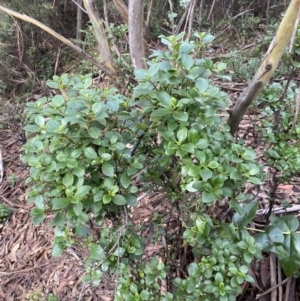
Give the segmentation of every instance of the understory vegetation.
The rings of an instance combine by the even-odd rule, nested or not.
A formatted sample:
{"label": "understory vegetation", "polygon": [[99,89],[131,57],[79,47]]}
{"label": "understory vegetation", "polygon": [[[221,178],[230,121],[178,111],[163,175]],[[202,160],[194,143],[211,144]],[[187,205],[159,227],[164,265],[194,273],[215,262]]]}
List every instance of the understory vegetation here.
{"label": "understory vegetation", "polygon": [[[194,41],[186,42],[183,34],[160,38],[167,47],[166,51],[155,51],[148,60],[148,70],[136,70],[135,75],[138,83],[130,97],[121,96],[115,89],[100,89],[93,87],[91,75],[79,76],[56,76],[46,84],[59,92],[54,97],[45,97],[27,104],[26,111],[29,117],[25,130],[30,135],[34,135],[23,147],[23,159],[30,167],[30,177],[26,182],[32,186],[28,200],[36,204],[31,214],[36,224],[43,222],[47,212],[57,212],[52,223],[56,230],[52,256],[59,256],[64,249],[76,242],[76,235],[86,238],[86,246],[90,251],[90,256],[86,261],[87,273],[83,280],[98,285],[104,273],[118,274],[115,300],[216,300],[234,300],[241,291],[240,285],[245,281],[254,281],[247,271],[254,257],[260,257],[262,251],[271,251],[278,255],[286,275],[292,275],[300,268],[300,235],[296,232],[300,224],[295,216],[276,217],[273,213],[270,217],[272,224],[256,234],[255,229],[246,228],[257,213],[258,204],[251,195],[244,192],[244,186],[248,183],[259,186],[265,179],[263,165],[258,163],[256,151],[243,145],[243,141],[235,142],[230,133],[225,110],[229,103],[228,96],[212,83],[211,77],[225,78],[226,63],[215,63],[209,58],[194,59],[214,38],[209,34],[195,33]],[[137,195],[144,191],[150,192],[161,189],[173,206],[184,212],[182,246],[190,246],[194,260],[187,266],[186,277],[172,277],[175,268],[170,261],[168,266],[157,257],[142,259],[145,243],[141,230],[129,220],[130,207],[137,205]],[[279,182],[299,172],[299,155],[297,151],[300,129],[299,124],[292,128],[293,114],[287,112],[289,102],[280,103],[279,95],[284,89],[279,85],[271,85],[263,94],[265,105],[263,113],[265,117],[260,137],[266,144],[263,161],[282,174]],[[231,222],[225,222],[221,216],[213,218],[206,213],[207,207],[221,201],[226,202],[235,212]],[[102,228],[98,242],[87,237],[88,231],[87,225],[90,219]],[[161,295],[162,284],[168,279],[172,281],[174,289]],[[105,218],[112,213],[115,217],[113,226],[105,226]],[[296,95],[292,85],[288,90],[289,99]],[[273,124],[272,117],[276,111],[279,115],[277,124]],[[288,139],[284,131],[292,131]],[[163,233],[169,241],[168,233]]]}
{"label": "understory vegetation", "polygon": [[[300,28],[295,33],[294,48],[286,50],[272,80],[247,110],[247,125],[233,136],[228,120],[234,103],[233,91],[240,93],[255,74],[278,26],[278,11],[285,11],[286,2],[276,1],[270,6],[270,1],[219,1],[223,3],[213,8],[210,1],[188,1],[144,1],[148,12],[144,35],[147,52],[147,69],[134,69],[129,52],[128,30],[112,1],[97,0],[94,5],[102,8],[106,23],[105,32],[118,76],[111,77],[51,37],[23,21],[11,23],[8,14],[0,20],[3,30],[0,35],[0,92],[10,103],[3,111],[0,129],[12,128],[12,119],[16,119],[23,131],[22,161],[28,168],[29,175],[24,184],[29,202],[33,207],[30,212],[34,224],[49,223],[49,229],[54,229],[52,256],[59,257],[71,246],[82,245],[88,252],[84,265],[83,289],[88,286],[98,287],[106,276],[114,281],[114,301],[185,301],[235,301],[243,292],[245,283],[256,283],[252,267],[254,262],[270,254],[276,255],[285,276],[298,279],[300,266],[300,242],[299,221],[296,216],[285,212],[291,205],[288,199],[277,199],[276,194],[280,185],[292,182],[300,174],[300,139],[298,70],[300,47]],[[82,21],[82,40],[75,37],[77,7],[67,2],[56,4],[46,0],[41,8],[32,0],[27,8],[18,1],[0,1],[19,12],[31,14],[101,61],[93,26],[85,14]],[[141,201],[140,197],[160,194],[164,210],[155,213],[144,224],[135,220],[133,216]],[[54,294],[38,290],[28,294],[27,300],[59,300]],[[5,222],[14,211],[6,204],[0,203],[0,222]],[[20,181],[13,172],[6,180],[12,188]],[[156,244],[164,246],[157,252],[148,252],[147,246]],[[253,220],[260,215],[263,222],[257,226]],[[263,205],[259,195],[263,190],[266,196]],[[241,89],[230,86],[235,81],[242,85]],[[276,206],[285,213],[280,215],[273,211]],[[171,225],[175,215],[176,227]]]}

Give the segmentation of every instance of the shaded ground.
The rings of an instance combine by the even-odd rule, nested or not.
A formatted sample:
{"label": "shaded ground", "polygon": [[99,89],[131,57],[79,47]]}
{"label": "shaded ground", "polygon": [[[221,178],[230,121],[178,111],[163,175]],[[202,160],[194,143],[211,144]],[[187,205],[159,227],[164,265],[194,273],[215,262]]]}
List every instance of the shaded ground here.
{"label": "shaded ground", "polygon": [[[51,252],[53,237],[53,229],[48,226],[49,219],[39,226],[34,226],[29,213],[32,206],[27,203],[24,181],[28,174],[27,167],[20,162],[20,148],[24,142],[22,131],[18,125],[12,124],[7,128],[0,128],[0,149],[2,153],[4,165],[4,176],[3,181],[0,185],[0,203],[7,203],[14,211],[8,221],[0,226],[0,300],[14,301],[21,300],[46,300],[51,292],[61,300],[112,300],[114,293],[114,280],[105,276],[99,287],[84,286],[81,281],[85,274],[84,261],[87,256],[87,251],[78,244],[69,249],[59,258],[51,258]],[[246,284],[243,288],[244,293],[236,300],[255,300],[259,294],[272,290],[258,299],[263,301],[278,300],[295,301],[299,300],[299,283],[294,279],[286,279],[281,270],[275,257],[266,255],[264,258],[253,263],[251,273],[255,280],[255,284]],[[176,231],[180,228],[178,212],[158,193],[150,197],[146,194],[139,196],[139,205],[132,213],[132,220],[137,224],[147,225],[144,235],[151,237],[153,233],[152,220],[155,213],[165,213],[165,222],[161,225],[165,232]],[[298,203],[300,187],[298,179],[293,182],[282,185],[276,195],[276,206],[280,207],[282,200],[287,200],[291,204],[290,211],[298,216],[300,209],[294,204]],[[250,186],[245,188],[250,192],[260,201],[260,214],[267,208],[271,181],[270,179],[258,190]],[[172,265],[166,256],[170,241],[153,243],[149,238],[144,256],[159,254],[167,263]],[[248,132],[247,139],[252,142],[251,120],[256,118],[246,118],[241,125],[241,134]],[[255,228],[264,228],[265,219],[258,214],[250,227]],[[215,214],[222,214],[229,206],[221,206],[209,208]],[[182,250],[177,249],[177,257],[187,256]]]}

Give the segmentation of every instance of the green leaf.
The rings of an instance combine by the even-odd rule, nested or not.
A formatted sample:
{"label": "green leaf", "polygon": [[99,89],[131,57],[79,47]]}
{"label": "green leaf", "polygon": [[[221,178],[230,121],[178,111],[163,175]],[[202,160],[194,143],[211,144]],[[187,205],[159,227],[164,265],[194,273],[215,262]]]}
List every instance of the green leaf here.
{"label": "green leaf", "polygon": [[61,209],[67,207],[70,203],[71,205],[71,199],[69,198],[53,198],[51,201],[53,211],[54,210],[56,210]]}
{"label": "green leaf", "polygon": [[295,217],[297,216],[291,215],[286,215],[288,216],[283,216],[282,218],[283,220],[286,224],[289,229],[289,231],[293,232],[297,230],[299,227],[299,220]]}
{"label": "green leaf", "polygon": [[199,280],[193,277],[188,277],[187,282],[188,285],[186,290],[188,294],[190,294],[194,292],[198,283]]}
{"label": "green leaf", "polygon": [[159,91],[155,93],[155,95],[158,100],[160,105],[166,108],[171,109],[172,109],[171,98],[169,94],[165,91]]}
{"label": "green leaf", "polygon": [[151,113],[152,118],[153,117],[163,117],[171,114],[172,112],[172,110],[167,108],[160,108],[155,110]]}
{"label": "green leaf", "polygon": [[206,156],[204,152],[197,150],[194,152],[195,157],[198,159],[201,164],[203,164],[206,160]]}
{"label": "green leaf", "polygon": [[209,83],[207,79],[203,78],[198,78],[196,81],[196,88],[198,89],[199,93],[203,93],[208,89]]}
{"label": "green leaf", "polygon": [[258,206],[258,203],[256,202],[250,202],[252,203],[245,204],[242,209],[242,214],[236,212],[233,218],[233,223],[237,225],[241,228],[245,227],[247,225],[251,222],[256,214]]}
{"label": "green leaf", "polygon": [[63,103],[64,105],[64,97],[61,95],[54,95],[56,96],[52,97],[51,101],[51,105],[53,105],[53,107],[60,107]]}
{"label": "green leaf", "polygon": [[284,219],[282,218],[277,217],[275,214],[271,214],[270,216],[270,220],[272,224],[272,225],[277,227],[283,232],[288,232],[290,231],[289,227],[286,223]]}
{"label": "green leaf", "polygon": [[180,149],[186,152],[192,153],[193,155],[194,151],[194,144],[190,143],[185,143],[187,144],[182,144],[180,147]]}
{"label": "green leaf", "polygon": [[148,70],[148,73],[150,77],[152,77],[157,74],[158,71],[160,66],[158,63],[155,63],[151,64]]}
{"label": "green leaf", "polygon": [[101,110],[102,106],[103,105],[99,102],[96,103],[92,105],[92,110],[94,114],[96,114]]}
{"label": "green leaf", "polygon": [[169,142],[173,142],[176,143],[176,139],[174,133],[175,132],[168,131],[166,132],[162,132],[161,134],[165,140]]}
{"label": "green leaf", "polygon": [[105,163],[103,163],[101,169],[103,174],[109,177],[113,177],[114,175],[114,168],[111,164]]}
{"label": "green leaf", "polygon": [[197,130],[193,128],[191,128],[188,132],[188,139],[190,143],[196,144],[198,142],[200,134],[199,136],[199,134]]}
{"label": "green leaf", "polygon": [[127,174],[127,172],[125,172],[121,175],[120,180],[121,185],[125,188],[128,188],[131,182],[131,176],[130,178]]}
{"label": "green leaf", "polygon": [[52,257],[58,257],[62,254],[64,249],[62,245],[57,243],[55,243],[52,249]]}
{"label": "green leaf", "polygon": [[102,247],[101,248],[100,244],[91,243],[90,250],[90,255],[93,259],[100,260],[102,256],[103,258],[104,252],[104,251]]}
{"label": "green leaf", "polygon": [[214,36],[209,34],[206,34],[202,39],[203,46],[204,45],[210,43],[214,40]]}
{"label": "green leaf", "polygon": [[62,181],[63,181],[64,186],[69,187],[73,185],[74,179],[73,175],[69,173],[66,173],[64,176]]}
{"label": "green leaf", "polygon": [[84,153],[87,158],[92,159],[97,159],[98,157],[98,156],[95,150],[91,147],[87,147],[84,149]]}
{"label": "green leaf", "polygon": [[255,177],[249,177],[249,181],[254,184],[257,185],[262,184],[262,182],[259,178]]}
{"label": "green leaf", "polygon": [[202,192],[202,196],[201,198],[203,203],[211,203],[215,201],[216,199],[215,195],[213,193],[205,192],[206,191]]}
{"label": "green leaf", "polygon": [[187,129],[185,128],[180,129],[177,133],[177,138],[179,143],[181,143],[186,140],[187,136]]}
{"label": "green leaf", "polygon": [[253,150],[248,149],[242,154],[242,158],[246,160],[251,160],[251,161],[255,159],[257,155],[255,151]]}
{"label": "green leaf", "polygon": [[211,170],[207,168],[202,169],[200,170],[200,174],[203,180],[206,181],[211,178],[213,174]]}
{"label": "green leaf", "polygon": [[206,139],[199,139],[199,140],[196,145],[198,147],[196,148],[202,149],[206,149],[209,145],[209,141]]}
{"label": "green leaf", "polygon": [[46,83],[50,88],[55,89],[59,89],[59,85],[56,81],[48,80]]}
{"label": "green leaf", "polygon": [[55,133],[59,127],[60,125],[60,124],[57,120],[49,119],[51,120],[47,121],[46,126],[47,131],[51,133]]}
{"label": "green leaf", "polygon": [[193,67],[194,63],[194,59],[189,55],[183,55],[182,58],[182,63],[186,70],[190,70]]}
{"label": "green leaf", "polygon": [[82,202],[78,202],[74,207],[73,205],[74,214],[75,212],[76,216],[80,216],[80,215],[82,212],[83,206]]}
{"label": "green leaf", "polygon": [[224,184],[224,182],[225,180],[223,175],[219,175],[215,177],[214,176],[212,183],[213,187],[216,188],[221,188]]}
{"label": "green leaf", "polygon": [[180,111],[176,111],[173,113],[173,117],[177,120],[185,122],[187,121],[189,116],[187,112]]}
{"label": "green leaf", "polygon": [[150,295],[150,293],[146,290],[142,290],[139,296],[141,299],[142,300],[148,300]]}
{"label": "green leaf", "polygon": [[131,193],[127,195],[125,195],[125,196],[127,204],[131,206],[136,206],[137,204],[137,196],[135,194]]}
{"label": "green leaf", "polygon": [[45,120],[43,116],[39,115],[35,117],[35,123],[39,126],[44,126],[45,122]]}
{"label": "green leaf", "polygon": [[212,169],[214,169],[218,167],[219,165],[220,164],[216,161],[211,161],[210,163],[209,161],[208,167]]}
{"label": "green leaf", "polygon": [[281,243],[284,241],[284,237],[282,231],[278,228],[275,226],[269,226],[265,228],[266,233],[269,235],[270,239],[272,242]]}
{"label": "green leaf", "polygon": [[115,204],[118,205],[126,205],[127,203],[126,199],[121,195],[120,194],[116,194],[113,198],[114,199],[112,199]]}
{"label": "green leaf", "polygon": [[233,170],[230,174],[230,179],[235,180],[241,180],[242,178],[242,176],[240,172],[236,170]]}
{"label": "green leaf", "polygon": [[98,139],[101,133],[101,130],[100,129],[95,127],[91,127],[88,131],[88,135],[89,134],[91,138],[96,139]]}
{"label": "green leaf", "polygon": [[40,129],[41,128],[37,125],[27,125],[24,127],[23,128],[26,132],[30,132],[35,133],[39,131]]}
{"label": "green leaf", "polygon": [[269,149],[268,151],[267,149],[267,154],[273,158],[278,159],[280,159],[281,158],[277,151],[273,150],[274,149]]}
{"label": "green leaf", "polygon": [[44,210],[40,208],[35,207],[35,208],[32,209],[30,214],[33,219],[33,223],[36,225],[40,224],[44,221],[45,217]]}
{"label": "green leaf", "polygon": [[107,194],[103,196],[103,203],[106,204],[110,203],[111,201],[111,196]]}
{"label": "green leaf", "polygon": [[266,249],[269,248],[271,243],[269,239],[269,237],[267,233],[259,233],[254,236],[256,242],[260,244],[264,250],[268,250]]}
{"label": "green leaf", "polygon": [[84,185],[80,187],[77,191],[75,195],[75,198],[79,198],[81,199],[87,194],[88,194],[91,189],[91,186],[85,185]]}
{"label": "green leaf", "polygon": [[90,77],[89,77],[85,79],[84,84],[84,88],[87,89],[92,85],[93,81],[94,80]]}
{"label": "green leaf", "polygon": [[287,236],[284,242],[285,249],[287,253],[287,256],[283,256],[279,253],[278,257],[279,257],[280,262],[286,276],[292,276],[300,267],[300,234],[296,233],[291,233],[291,235],[287,235]]}
{"label": "green leaf", "polygon": [[85,174],[85,169],[82,167],[77,167],[74,169],[74,173],[78,178],[82,178]]}

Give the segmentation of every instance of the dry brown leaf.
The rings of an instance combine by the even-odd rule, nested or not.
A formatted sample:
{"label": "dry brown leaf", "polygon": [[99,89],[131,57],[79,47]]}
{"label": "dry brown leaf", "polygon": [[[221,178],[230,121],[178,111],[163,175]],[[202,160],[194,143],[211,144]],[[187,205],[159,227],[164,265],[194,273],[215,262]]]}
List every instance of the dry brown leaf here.
{"label": "dry brown leaf", "polygon": [[293,185],[285,185],[281,184],[277,187],[280,189],[285,190],[290,190],[295,186]]}

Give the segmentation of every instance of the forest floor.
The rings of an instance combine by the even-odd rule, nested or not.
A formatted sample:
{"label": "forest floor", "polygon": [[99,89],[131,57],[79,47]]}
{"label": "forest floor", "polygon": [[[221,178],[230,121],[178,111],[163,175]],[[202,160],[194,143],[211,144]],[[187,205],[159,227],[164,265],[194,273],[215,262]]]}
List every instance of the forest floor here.
{"label": "forest floor", "polygon": [[[0,149],[2,153],[4,169],[4,177],[0,187],[0,203],[6,203],[14,212],[4,224],[0,225],[0,301],[35,300],[54,300],[49,298],[50,294],[55,295],[60,301],[67,300],[96,300],[109,301],[114,299],[115,281],[108,276],[103,279],[98,287],[81,284],[85,273],[84,261],[89,254],[80,242],[65,251],[60,258],[51,258],[52,244],[54,236],[53,229],[49,226],[51,215],[40,226],[34,226],[29,213],[33,205],[27,203],[27,189],[24,182],[28,174],[28,168],[20,161],[21,147],[25,141],[23,130],[18,122],[10,122],[5,126],[4,119],[0,120]],[[257,260],[253,263],[250,272],[256,281],[252,284],[244,284],[243,293],[237,300],[255,300],[259,294],[267,293],[260,297],[261,301],[277,300],[296,301],[300,300],[299,280],[294,278],[286,279],[275,256],[264,255],[263,259]],[[170,203],[160,194],[154,195],[143,195],[139,197],[139,205],[131,212],[131,218],[136,224],[150,224],[155,213],[168,212],[165,217],[169,228],[171,220],[173,232],[180,226],[180,219],[177,212],[172,209]],[[276,203],[278,208],[283,200],[289,201],[292,214],[299,215],[300,210],[297,206],[300,195],[300,181],[296,178],[294,182],[280,185],[276,195]],[[270,181],[268,180],[258,189],[251,186],[244,187],[247,191],[253,193],[254,198],[260,202],[260,210],[266,210],[268,203],[268,195],[270,191]],[[167,247],[161,242],[154,243],[148,240],[145,251],[144,258],[153,254],[162,254]],[[246,133],[250,144],[253,139],[249,130],[252,118],[246,115],[241,125],[239,135]],[[251,226],[256,228],[263,227],[265,222],[263,216],[257,215]],[[263,146],[256,149],[258,153],[263,151]],[[209,208],[215,212],[223,208]],[[8,120],[14,120],[13,113]],[[232,93],[232,99],[234,100],[236,94]]]}

